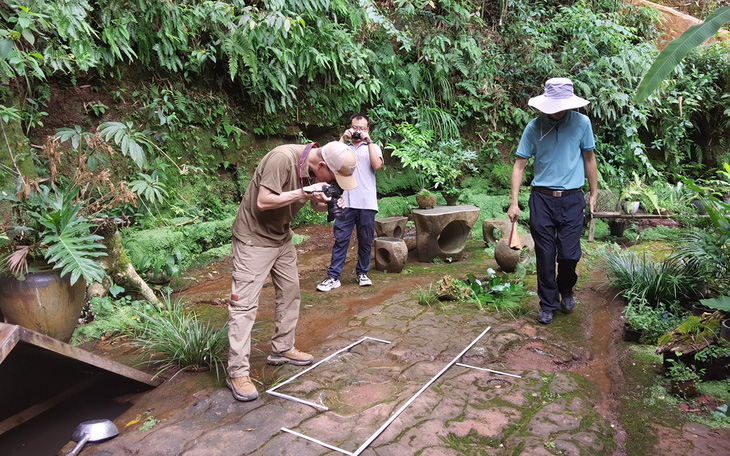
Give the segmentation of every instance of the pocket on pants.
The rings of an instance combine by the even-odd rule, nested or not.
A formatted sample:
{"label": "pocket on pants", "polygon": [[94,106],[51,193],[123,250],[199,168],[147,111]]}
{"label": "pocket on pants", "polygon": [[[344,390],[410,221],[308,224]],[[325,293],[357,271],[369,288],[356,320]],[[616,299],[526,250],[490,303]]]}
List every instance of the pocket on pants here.
{"label": "pocket on pants", "polygon": [[236,306],[247,306],[252,296],[251,287],[255,280],[255,275],[249,272],[235,271],[232,274],[232,289],[230,299],[230,304]]}

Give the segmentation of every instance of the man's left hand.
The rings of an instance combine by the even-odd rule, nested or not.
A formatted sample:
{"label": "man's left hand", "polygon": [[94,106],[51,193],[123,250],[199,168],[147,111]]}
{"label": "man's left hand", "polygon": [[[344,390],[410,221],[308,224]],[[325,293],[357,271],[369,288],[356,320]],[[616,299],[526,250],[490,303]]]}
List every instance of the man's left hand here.
{"label": "man's left hand", "polygon": [[372,141],[369,135],[369,132],[365,131],[360,131],[361,139],[362,142],[370,142]]}
{"label": "man's left hand", "polygon": [[597,205],[597,200],[598,196],[597,192],[593,192],[590,194],[589,201],[589,208],[591,213],[595,213],[595,212]]}

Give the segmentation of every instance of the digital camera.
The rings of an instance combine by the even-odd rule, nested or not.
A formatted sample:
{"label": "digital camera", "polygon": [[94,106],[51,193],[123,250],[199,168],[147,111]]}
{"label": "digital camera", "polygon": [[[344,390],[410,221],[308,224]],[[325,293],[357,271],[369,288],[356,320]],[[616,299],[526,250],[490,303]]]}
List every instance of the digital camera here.
{"label": "digital camera", "polygon": [[358,131],[352,133],[351,138],[353,140],[358,140],[358,141],[362,139],[361,133]]}
{"label": "digital camera", "polygon": [[343,190],[336,182],[332,182],[329,186],[323,188],[322,192],[326,195],[332,199],[328,203],[328,215],[327,220],[332,221],[336,218],[340,218],[343,213],[342,209],[337,205],[337,201],[339,197],[343,195]]}

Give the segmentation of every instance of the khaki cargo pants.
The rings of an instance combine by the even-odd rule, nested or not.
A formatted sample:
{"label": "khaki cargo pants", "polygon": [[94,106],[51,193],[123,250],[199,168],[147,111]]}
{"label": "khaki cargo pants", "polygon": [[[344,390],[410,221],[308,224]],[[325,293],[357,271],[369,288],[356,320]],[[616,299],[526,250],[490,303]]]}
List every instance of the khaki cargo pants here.
{"label": "khaki cargo pants", "polygon": [[270,272],[276,293],[275,304],[275,317],[276,323],[275,334],[271,341],[271,352],[277,354],[283,353],[294,347],[296,325],[298,320],[300,304],[300,293],[296,249],[291,241],[279,247],[257,247],[233,237],[232,245],[233,255],[233,266],[231,296],[229,303],[229,339],[230,347],[228,363],[228,375],[232,378],[249,376],[250,365],[251,333],[257,313],[259,297],[265,280]]}

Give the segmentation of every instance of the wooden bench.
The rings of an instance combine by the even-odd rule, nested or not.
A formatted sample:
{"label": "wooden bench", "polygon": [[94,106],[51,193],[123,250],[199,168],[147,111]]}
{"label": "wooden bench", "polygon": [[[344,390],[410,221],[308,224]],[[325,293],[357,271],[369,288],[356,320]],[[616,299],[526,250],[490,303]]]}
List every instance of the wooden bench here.
{"label": "wooden bench", "polygon": [[590,214],[589,230],[588,241],[593,243],[594,239],[596,219],[601,218],[601,219],[624,220],[656,219],[672,219],[676,218],[676,216],[651,213],[629,214],[617,211],[608,211],[604,212],[597,212]]}

